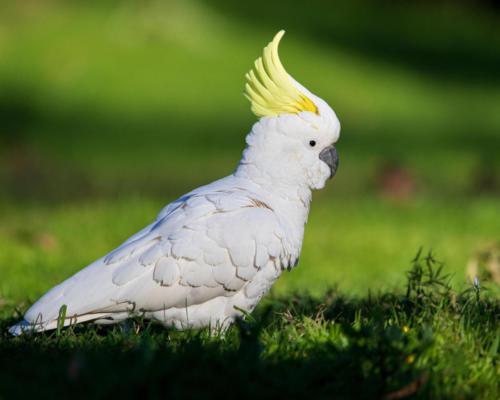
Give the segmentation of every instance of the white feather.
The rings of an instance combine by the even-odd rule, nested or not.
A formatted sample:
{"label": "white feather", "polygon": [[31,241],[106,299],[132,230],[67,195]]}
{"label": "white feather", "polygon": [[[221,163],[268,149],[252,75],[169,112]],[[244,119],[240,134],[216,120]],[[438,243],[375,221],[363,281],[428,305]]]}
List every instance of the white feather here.
{"label": "white feather", "polygon": [[[113,323],[135,315],[141,315],[181,329],[214,325],[226,326],[242,313],[238,309],[251,311],[286,267],[294,265],[300,254],[305,225],[308,215],[312,189],[323,187],[330,174],[329,168],[318,156],[321,149],[331,145],[338,139],[340,126],[334,113],[325,102],[308,91],[290,77],[290,81],[317,106],[317,113],[302,112],[263,118],[256,123],[247,137],[247,146],[237,170],[231,175],[190,192],[163,208],[156,220],[104,257],[96,261],[49,291],[28,310],[23,321],[11,328],[11,333],[20,334],[28,330],[38,331],[56,328],[60,308],[67,305],[65,324],[94,320],[98,323]],[[309,143],[312,138],[318,144],[314,150],[310,148]]]}

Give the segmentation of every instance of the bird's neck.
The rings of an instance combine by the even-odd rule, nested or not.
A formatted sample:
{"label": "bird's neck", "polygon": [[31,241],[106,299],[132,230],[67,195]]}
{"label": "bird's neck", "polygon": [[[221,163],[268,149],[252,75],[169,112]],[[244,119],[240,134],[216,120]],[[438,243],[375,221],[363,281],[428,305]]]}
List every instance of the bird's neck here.
{"label": "bird's neck", "polygon": [[252,164],[246,164],[241,162],[234,174],[237,179],[242,179],[251,182],[251,185],[259,188],[258,193],[263,196],[262,200],[274,211],[283,228],[288,232],[285,245],[290,260],[287,264],[287,267],[292,267],[296,265],[302,247],[305,225],[308,219],[312,194],[310,189],[306,186],[292,186],[285,182],[280,182],[261,171]]}
{"label": "bird's neck", "polygon": [[287,201],[299,203],[308,211],[311,199],[311,190],[307,183],[300,172],[293,169],[294,166],[287,165],[285,159],[279,157],[279,155],[270,153],[268,148],[261,146],[258,142],[251,144],[250,143],[255,141],[255,135],[252,131],[247,137],[248,146],[244,150],[242,158],[234,174],[236,176],[250,180],[268,192]]}
{"label": "bird's neck", "polygon": [[[259,148],[251,133],[247,139],[248,146],[243,153],[243,156],[234,174],[236,178],[250,181],[252,186],[257,186],[259,195],[265,196],[262,200],[266,202],[274,211],[284,229],[290,233],[287,238],[287,246],[290,258],[296,261],[302,246],[305,225],[308,219],[312,194],[311,190],[306,181],[302,182],[301,173],[285,163],[287,159],[276,154],[272,154],[265,148]],[[295,261],[290,264],[294,265]]]}
{"label": "bird's neck", "polygon": [[267,173],[254,164],[245,162],[243,158],[233,175],[239,178],[243,178],[249,180],[270,194],[288,202],[295,203],[308,210],[309,210],[312,195],[311,190],[306,184],[302,185],[292,184],[280,180]]}

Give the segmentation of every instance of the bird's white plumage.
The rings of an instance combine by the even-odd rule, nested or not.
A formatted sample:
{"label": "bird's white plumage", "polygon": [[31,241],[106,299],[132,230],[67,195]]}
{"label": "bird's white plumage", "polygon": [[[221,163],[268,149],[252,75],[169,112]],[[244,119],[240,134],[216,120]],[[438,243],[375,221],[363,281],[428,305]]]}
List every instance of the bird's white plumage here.
{"label": "bird's white plumage", "polygon": [[130,238],[115,250],[85,268],[48,292],[28,310],[23,321],[11,328],[11,333],[20,334],[27,330],[41,331],[56,328],[60,309],[64,304],[67,308],[64,325],[92,320],[98,323],[112,323],[134,316],[143,316],[180,329],[208,326],[225,327],[241,314],[241,310],[251,311],[283,271],[296,265],[301,250],[304,228],[308,215],[312,189],[322,188],[333,170],[321,158],[321,151],[329,149],[338,139],[340,126],[334,112],[325,102],[308,91],[290,77],[290,81],[315,104],[316,112],[305,111],[261,118],[253,127],[247,138],[247,147],[236,171],[227,177],[197,189],[166,206],[159,214],[154,222]]}
{"label": "bird's white plumage", "polygon": [[[100,318],[120,319],[127,316],[149,314],[172,308],[184,310],[217,298],[227,307],[231,305],[245,309],[259,297],[281,272],[278,258],[286,236],[278,217],[270,206],[273,202],[255,191],[257,187],[247,180],[231,176],[209,186],[190,193],[166,208],[152,225],[127,241],[117,249],[89,266],[47,293],[26,313],[25,320],[36,324],[36,330],[49,329],[55,326],[60,307],[66,305],[68,322],[96,315]],[[205,321],[190,320],[189,313],[184,312],[175,317],[160,318],[165,324],[185,327],[205,325]],[[222,324],[239,314],[234,307],[229,307],[228,315],[213,321]],[[299,254],[283,254],[283,257],[297,257]],[[255,278],[262,281],[248,285]],[[265,269],[271,269],[264,274],[258,272]],[[244,296],[235,296],[241,291]]]}

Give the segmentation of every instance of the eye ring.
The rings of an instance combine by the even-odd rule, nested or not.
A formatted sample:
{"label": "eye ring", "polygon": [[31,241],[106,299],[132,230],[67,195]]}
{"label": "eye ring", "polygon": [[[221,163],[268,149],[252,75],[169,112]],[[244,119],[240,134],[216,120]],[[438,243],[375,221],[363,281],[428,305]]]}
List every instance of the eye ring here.
{"label": "eye ring", "polygon": [[310,140],[309,143],[310,146],[313,147],[316,145],[316,141],[314,140]]}

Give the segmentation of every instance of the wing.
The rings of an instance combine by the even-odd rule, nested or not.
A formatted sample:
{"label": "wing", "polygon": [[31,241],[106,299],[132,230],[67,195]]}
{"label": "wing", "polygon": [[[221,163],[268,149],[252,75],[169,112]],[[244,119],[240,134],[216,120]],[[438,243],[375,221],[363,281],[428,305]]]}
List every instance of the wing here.
{"label": "wing", "polygon": [[[213,191],[184,197],[166,208],[155,222],[105,257],[92,264],[47,293],[28,311],[25,318],[32,323],[56,320],[61,305],[66,304],[68,317],[95,315],[99,317],[112,313],[156,311],[174,307],[183,308],[190,305],[199,304],[219,296],[232,296],[250,282],[257,272],[270,261],[283,259],[284,235],[274,211],[266,202],[242,189]],[[252,287],[248,287],[248,295],[253,296]]]}

